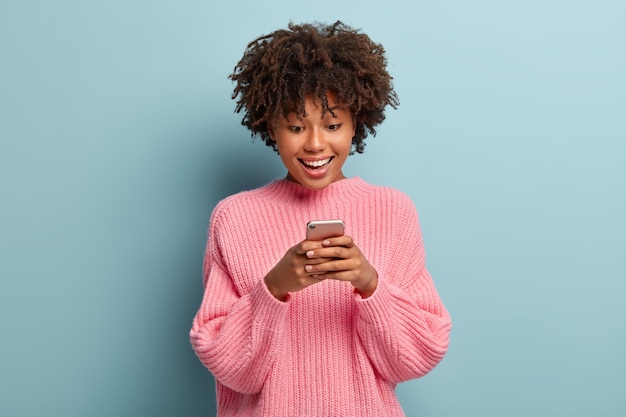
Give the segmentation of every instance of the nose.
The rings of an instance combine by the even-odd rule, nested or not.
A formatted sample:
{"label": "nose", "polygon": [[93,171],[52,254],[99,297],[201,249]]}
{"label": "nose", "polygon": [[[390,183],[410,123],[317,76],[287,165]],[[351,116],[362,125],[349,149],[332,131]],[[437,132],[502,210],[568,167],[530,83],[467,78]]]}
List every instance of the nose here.
{"label": "nose", "polygon": [[308,135],[304,144],[304,150],[312,153],[319,152],[325,149],[326,144],[326,140],[323,133],[317,128],[315,128],[310,130]]}

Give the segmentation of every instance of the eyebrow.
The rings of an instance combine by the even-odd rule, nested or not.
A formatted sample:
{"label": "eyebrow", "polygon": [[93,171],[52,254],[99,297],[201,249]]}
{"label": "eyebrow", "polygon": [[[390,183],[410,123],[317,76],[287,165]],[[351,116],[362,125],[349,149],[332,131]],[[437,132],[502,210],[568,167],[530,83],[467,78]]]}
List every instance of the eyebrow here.
{"label": "eyebrow", "polygon": [[[338,117],[335,113],[336,110],[343,110],[350,114],[352,114],[352,110],[349,106],[337,104],[337,105],[330,107],[330,105],[327,109],[329,110],[326,113],[330,113],[333,118],[338,118]],[[325,113],[324,115],[323,117],[325,117]]]}

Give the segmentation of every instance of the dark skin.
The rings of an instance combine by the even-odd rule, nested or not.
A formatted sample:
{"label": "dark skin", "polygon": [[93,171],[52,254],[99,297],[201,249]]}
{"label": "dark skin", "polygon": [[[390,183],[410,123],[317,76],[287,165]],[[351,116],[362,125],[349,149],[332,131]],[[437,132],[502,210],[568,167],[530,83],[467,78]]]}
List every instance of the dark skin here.
{"label": "dark skin", "polygon": [[233,95],[237,100],[236,112],[244,111],[245,115],[242,122],[254,135],[258,134],[267,145],[276,148],[267,130],[281,119],[284,113],[302,109],[304,97],[312,95],[322,99],[327,89],[333,89],[338,96],[358,117],[353,143],[355,152],[362,153],[365,146],[364,140],[370,134],[374,135],[376,127],[385,119],[384,110],[387,104],[395,108],[400,104],[393,88],[392,78],[386,69],[387,62],[383,46],[374,42],[367,36],[338,21],[332,25],[314,24],[290,24],[288,30],[278,30],[251,42],[230,77],[236,84]]}
{"label": "dark skin", "polygon": [[350,237],[344,236],[329,238],[323,241],[313,241],[305,240],[290,248],[283,257],[265,277],[265,282],[269,290],[278,300],[285,301],[289,292],[296,292],[327,279],[332,279],[351,282],[355,289],[363,298],[367,298],[375,291],[378,281],[378,275],[376,271]]}
{"label": "dark skin", "polygon": [[[288,115],[270,131],[270,135],[277,145],[283,162],[288,170],[287,180],[298,183],[312,189],[323,189],[333,182],[345,179],[341,168],[349,153],[351,142],[355,132],[354,123],[354,116],[347,107],[339,105],[334,94],[330,90],[327,94],[335,113],[325,117],[320,101],[310,96],[305,101],[306,114],[299,118],[292,114]],[[305,240],[290,248],[283,257],[265,277],[265,282],[269,290],[277,299],[284,301],[289,293],[296,292],[327,279],[331,279],[351,282],[358,293],[364,298],[370,297],[377,285],[377,273],[350,236],[345,235],[318,241]],[[305,158],[318,159],[326,157],[332,160],[321,176],[313,174],[302,166],[301,160]]]}

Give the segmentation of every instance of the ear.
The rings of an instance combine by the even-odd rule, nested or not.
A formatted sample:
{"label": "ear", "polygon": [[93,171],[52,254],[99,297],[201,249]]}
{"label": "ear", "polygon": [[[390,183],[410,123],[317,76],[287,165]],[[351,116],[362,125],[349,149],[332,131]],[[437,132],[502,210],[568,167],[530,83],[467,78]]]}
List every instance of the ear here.
{"label": "ear", "polygon": [[274,130],[272,128],[268,128],[268,132],[269,136],[272,141],[276,142]]}

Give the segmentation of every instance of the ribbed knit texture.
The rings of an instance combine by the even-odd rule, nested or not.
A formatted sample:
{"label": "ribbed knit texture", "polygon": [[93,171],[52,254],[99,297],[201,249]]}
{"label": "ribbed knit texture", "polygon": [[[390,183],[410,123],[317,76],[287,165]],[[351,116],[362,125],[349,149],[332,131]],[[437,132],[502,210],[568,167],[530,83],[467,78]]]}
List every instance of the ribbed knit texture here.
{"label": "ribbed knit texture", "polygon": [[[212,215],[204,264],[205,294],[190,333],[192,346],[202,362],[216,377],[218,417],[243,416],[286,417],[387,417],[404,415],[394,393],[397,383],[425,375],[437,365],[447,350],[451,325],[450,318],[425,267],[425,258],[416,209],[406,195],[394,189],[370,185],[356,177],[336,182],[322,190],[315,191],[285,180],[277,180],[264,187],[230,196],[217,205]],[[379,275],[378,286],[372,296],[363,300],[349,283],[327,280],[290,295],[285,303],[275,299],[264,284],[263,278],[292,246],[303,240],[307,220],[342,218],[346,224],[346,234],[351,236]]]}

